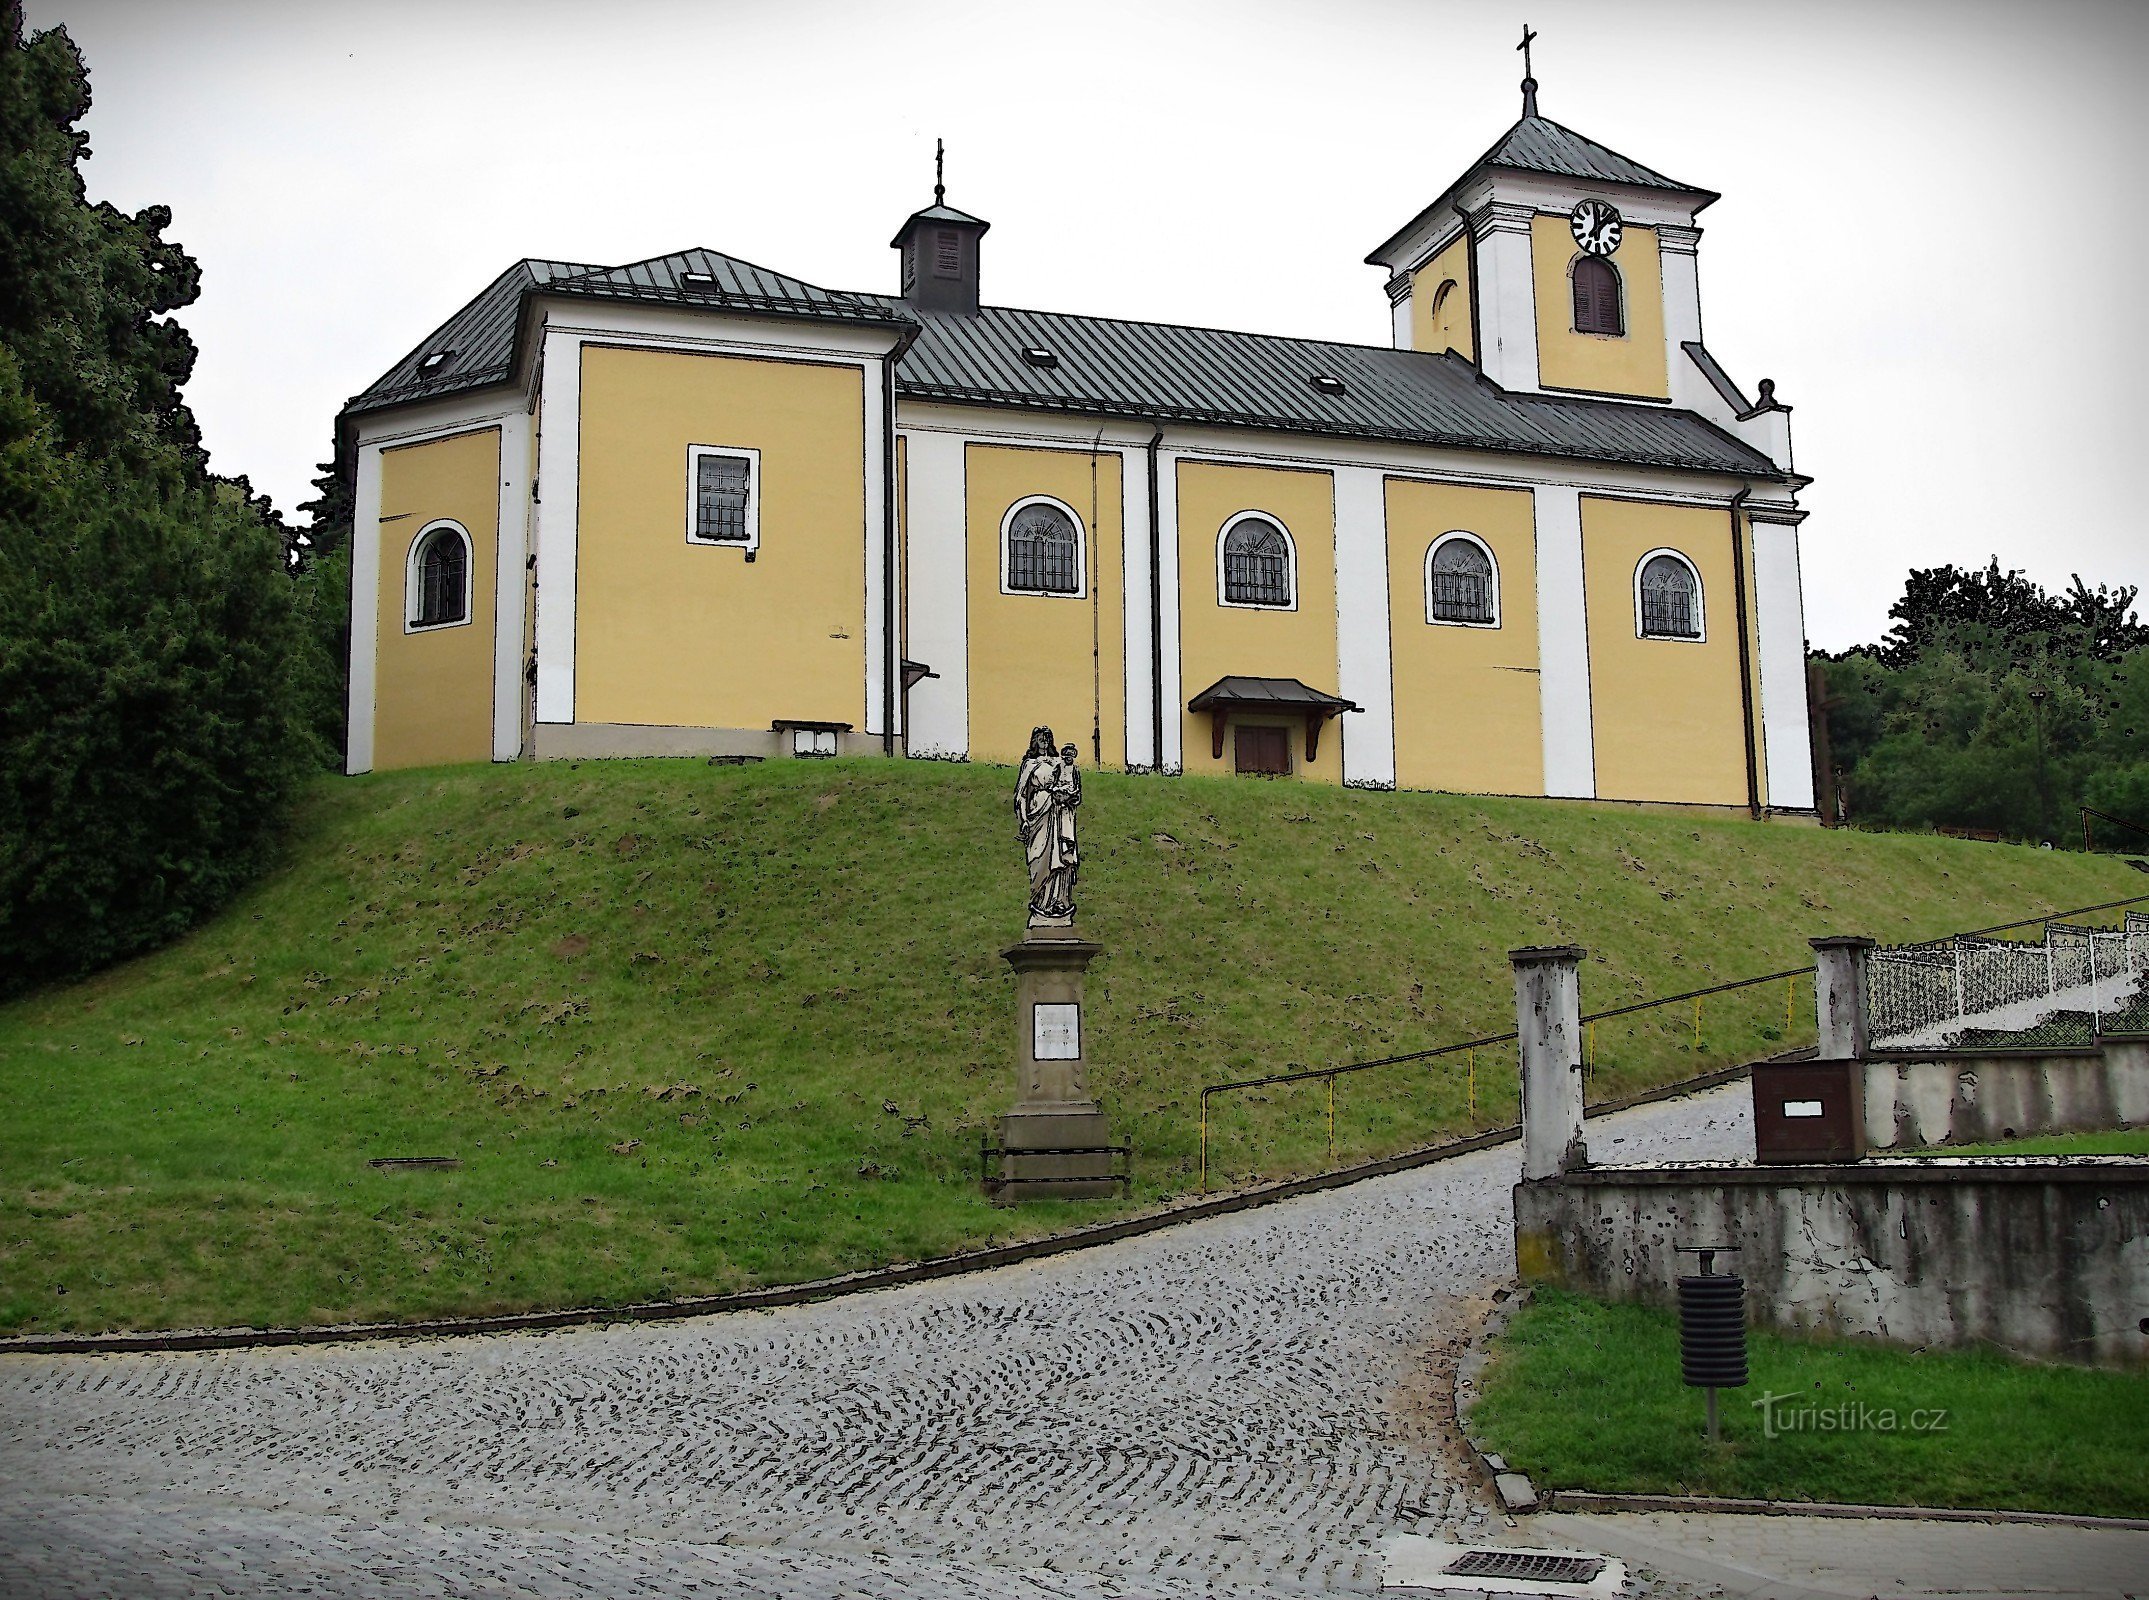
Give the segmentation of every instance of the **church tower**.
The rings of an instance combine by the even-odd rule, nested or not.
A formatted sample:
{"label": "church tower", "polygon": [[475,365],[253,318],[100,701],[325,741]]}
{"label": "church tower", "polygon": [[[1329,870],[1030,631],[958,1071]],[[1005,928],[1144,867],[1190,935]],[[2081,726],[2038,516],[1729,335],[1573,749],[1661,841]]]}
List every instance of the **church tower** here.
{"label": "church tower", "polygon": [[1680,406],[1714,417],[1752,411],[1703,351],[1697,260],[1700,212],[1720,196],[1648,168],[1540,114],[1525,32],[1521,118],[1432,204],[1366,258],[1388,270],[1396,348],[1457,352],[1509,391],[1569,394]]}

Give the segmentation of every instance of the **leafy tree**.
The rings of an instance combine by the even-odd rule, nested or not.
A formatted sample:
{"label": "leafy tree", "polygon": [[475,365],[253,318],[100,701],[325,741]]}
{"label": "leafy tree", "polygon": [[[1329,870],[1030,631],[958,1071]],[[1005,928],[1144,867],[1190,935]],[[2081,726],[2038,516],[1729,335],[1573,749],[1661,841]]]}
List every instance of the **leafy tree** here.
{"label": "leafy tree", "polygon": [[75,973],[167,939],[232,895],[265,861],[299,784],[321,757],[307,721],[325,669],[304,625],[281,519],[243,481],[213,478],[179,389],[193,364],[193,344],[167,315],[195,298],[200,274],[180,247],[161,238],[170,213],[154,206],[132,217],[87,201],[79,169],[87,141],[75,125],[90,103],[87,77],[77,49],[60,29],[26,39],[19,0],[0,0],[0,990]]}

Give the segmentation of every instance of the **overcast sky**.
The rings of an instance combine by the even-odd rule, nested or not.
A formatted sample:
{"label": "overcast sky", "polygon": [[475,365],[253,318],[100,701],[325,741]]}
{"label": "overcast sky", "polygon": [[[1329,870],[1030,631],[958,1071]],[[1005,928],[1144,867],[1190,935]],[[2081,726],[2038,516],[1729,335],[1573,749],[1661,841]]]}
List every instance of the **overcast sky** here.
{"label": "overcast sky", "polygon": [[2149,4],[1779,4],[1173,0],[1049,5],[700,0],[374,0],[333,7],[254,0],[28,0],[30,27],[66,24],[92,69],[90,195],[130,209],[161,201],[204,273],[203,299],[183,316],[203,351],[188,393],[219,471],[244,474],[288,511],[304,498],[339,408],[508,264],[526,254],[616,264],[701,244],[832,287],[895,290],[894,229],[930,195],[933,138],[947,138],[949,201],[992,221],[981,270],[988,302],[1386,344],[1382,273],[1361,258],[1457,177],[1519,114],[1520,24],[1534,25],[1542,113],[1652,167],[1725,196],[1701,218],[1706,343],[1746,388],[1768,375],[1792,407],[1798,469],[1812,475],[1804,547],[1809,636],[1828,649],[1877,638],[1909,567],[1999,560],[2055,587],[2069,578],[2149,586],[2137,440],[2149,301],[2141,161],[2149,146]]}

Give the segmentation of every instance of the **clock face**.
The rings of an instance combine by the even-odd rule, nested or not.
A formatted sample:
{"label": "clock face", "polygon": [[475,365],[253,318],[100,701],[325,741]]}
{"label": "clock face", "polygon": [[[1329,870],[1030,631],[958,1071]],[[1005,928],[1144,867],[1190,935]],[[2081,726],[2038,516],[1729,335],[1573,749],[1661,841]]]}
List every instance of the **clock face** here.
{"label": "clock face", "polygon": [[1608,256],[1618,249],[1622,236],[1622,223],[1618,210],[1608,203],[1593,199],[1585,199],[1577,204],[1570,215],[1571,230],[1578,245],[1584,252],[1599,256]]}

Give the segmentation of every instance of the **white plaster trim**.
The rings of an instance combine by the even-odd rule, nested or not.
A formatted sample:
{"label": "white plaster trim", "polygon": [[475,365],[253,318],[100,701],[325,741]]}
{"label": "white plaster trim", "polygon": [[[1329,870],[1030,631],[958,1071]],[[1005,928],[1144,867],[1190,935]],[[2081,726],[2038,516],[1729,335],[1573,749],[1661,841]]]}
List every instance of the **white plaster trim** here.
{"label": "white plaster trim", "polygon": [[543,335],[537,489],[536,720],[541,723],[572,723],[575,710],[575,627],[579,498],[579,437],[582,336],[569,331],[548,328]]}
{"label": "white plaster trim", "polygon": [[905,433],[908,627],[911,654],[939,675],[919,682],[910,690],[906,752],[911,755],[963,759],[969,755],[968,701],[966,445],[962,439],[946,433]]}
{"label": "white plaster trim", "polygon": [[539,294],[536,298],[546,329],[580,334],[589,342],[655,346],[721,353],[821,359],[844,356],[862,363],[885,356],[901,338],[898,328],[771,318],[714,310],[688,310]]}
{"label": "white plaster trim", "polygon": [[[1215,592],[1218,605],[1223,608],[1270,612],[1292,612],[1298,609],[1298,552],[1295,539],[1281,517],[1271,512],[1257,509],[1244,509],[1228,517],[1218,532],[1215,550]],[[1287,600],[1281,604],[1231,600],[1227,598],[1224,562],[1225,541],[1236,526],[1251,519],[1267,522],[1283,534],[1287,550]]]}
{"label": "white plaster trim", "polygon": [[[1635,638],[1673,644],[1699,644],[1707,641],[1705,587],[1696,564],[1681,551],[1668,547],[1661,547],[1647,552],[1636,561],[1632,577],[1633,611]],[[1642,573],[1651,561],[1660,556],[1672,558],[1687,569],[1694,586],[1695,634],[1691,636],[1652,634],[1645,631],[1643,624]]]}
{"label": "white plaster trim", "polygon": [[1183,773],[1183,720],[1184,715],[1182,613],[1184,602],[1179,545],[1179,454],[1169,449],[1159,449],[1160,586],[1165,603],[1161,605],[1163,686],[1162,690],[1164,746],[1161,770],[1171,774]]}
{"label": "white plaster trim", "polygon": [[1335,720],[1345,784],[1392,789],[1396,784],[1395,733],[1385,475],[1376,469],[1350,467],[1333,474],[1336,569],[1338,693],[1362,707],[1362,712]]}
{"label": "white plaster trim", "polygon": [[1407,290],[1403,295],[1392,302],[1392,337],[1393,349],[1404,350],[1412,348],[1412,336],[1411,319],[1413,294]]}
{"label": "white plaster trim", "polygon": [[1479,174],[1466,190],[1459,181],[1450,187],[1378,261],[1392,270],[1416,271],[1451,242],[1460,229],[1453,210],[1456,203],[1473,212],[1490,198],[1550,214],[1566,215],[1576,200],[1588,196],[1611,199],[1626,223],[1692,229],[1699,208],[1686,196],[1611,180],[1570,178],[1503,170]]}
{"label": "white plaster trim", "polygon": [[1478,305],[1480,324],[1479,366],[1492,380],[1508,390],[1534,392],[1540,389],[1531,212],[1521,207],[1493,205],[1473,215],[1473,232],[1477,235]]}
{"label": "white plaster trim", "polygon": [[371,770],[374,762],[379,613],[380,519],[382,500],[382,449],[378,444],[359,444],[356,456],[353,518],[346,771],[355,774]]}
{"label": "white plaster trim", "polygon": [[1771,808],[1807,810],[1815,806],[1808,704],[1798,529],[1792,524],[1750,521],[1753,550],[1763,744],[1763,795]]}
{"label": "white plaster trim", "polygon": [[[887,428],[885,359],[861,364],[862,412],[862,479],[865,618],[860,636],[864,643],[864,708],[859,724],[867,734],[900,735],[903,710],[901,693],[888,694],[890,671],[901,672],[894,663],[889,632],[888,584],[892,578],[887,510],[891,466],[885,448]],[[899,633],[905,622],[899,615],[894,622]]]}
{"label": "white plaster trim", "polygon": [[391,413],[363,416],[356,421],[356,440],[360,445],[386,448],[435,440],[502,426],[529,414],[520,396],[503,397],[496,392],[486,397],[485,405],[471,405],[471,396],[456,396],[439,402],[402,407]]}
{"label": "white plaster trim", "polygon": [[[1001,518],[999,533],[999,568],[1000,592],[1004,595],[1054,600],[1082,600],[1088,598],[1088,545],[1092,534],[1081,515],[1065,502],[1049,495],[1033,494],[1021,498],[1011,504]],[[1054,507],[1069,517],[1077,533],[1076,548],[1076,587],[1072,592],[1043,591],[1010,587],[1008,534],[1016,514],[1028,506],[1038,504]]]}
{"label": "white plaster trim", "polygon": [[[762,483],[760,450],[750,447],[690,444],[687,449],[685,540],[690,546],[707,549],[739,551],[749,556],[758,552],[760,541],[759,515]],[[700,460],[705,457],[745,460],[749,466],[747,499],[744,516],[745,540],[718,539],[704,536],[699,532],[698,475]]]}
{"label": "white plaster trim", "polygon": [[1554,797],[1595,798],[1593,731],[1580,492],[1571,486],[1546,485],[1534,490],[1541,709],[1545,793]]}
{"label": "white plaster trim", "polygon": [[526,646],[525,573],[529,542],[532,419],[524,412],[503,419],[499,433],[500,484],[497,519],[494,609],[495,641],[493,708],[493,756],[496,761],[514,761],[521,754],[522,667]]}
{"label": "white plaster trim", "polygon": [[[1424,612],[1426,623],[1435,626],[1496,630],[1501,626],[1502,608],[1501,574],[1497,556],[1486,541],[1472,532],[1457,529],[1445,532],[1434,539],[1427,547],[1422,568]],[[1481,622],[1437,617],[1434,613],[1433,580],[1433,560],[1440,547],[1455,541],[1465,542],[1477,548],[1489,562],[1492,588],[1492,620]]]}
{"label": "white plaster trim", "polygon": [[[468,530],[461,522],[451,518],[437,518],[425,522],[412,537],[406,552],[403,607],[404,633],[409,634],[432,633],[473,625],[474,544]],[[446,621],[425,624],[416,615],[421,601],[420,554],[432,535],[443,531],[451,532],[463,546],[463,578],[460,616]]]}
{"label": "white plaster trim", "polygon": [[1122,647],[1125,712],[1125,761],[1130,769],[1156,766],[1151,717],[1152,671],[1148,555],[1150,541],[1147,449],[1121,447],[1121,515],[1123,572]]}

